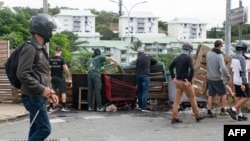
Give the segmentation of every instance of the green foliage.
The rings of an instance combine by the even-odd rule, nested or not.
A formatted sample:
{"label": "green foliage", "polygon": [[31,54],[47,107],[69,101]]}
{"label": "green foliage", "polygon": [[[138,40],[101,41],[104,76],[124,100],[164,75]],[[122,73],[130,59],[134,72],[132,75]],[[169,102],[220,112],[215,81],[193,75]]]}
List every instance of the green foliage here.
{"label": "green foliage", "polygon": [[137,51],[138,48],[142,46],[142,42],[139,40],[135,40],[137,41],[133,41],[133,46],[131,48],[132,50]]}
{"label": "green foliage", "polygon": [[172,61],[174,60],[175,56],[173,53],[169,53],[165,54],[161,54],[153,57],[158,61],[160,62],[164,62],[163,63],[165,67],[165,70],[168,71],[169,69],[168,68]]}
{"label": "green foliage", "polygon": [[70,72],[73,73],[86,73],[87,71],[87,63],[89,59],[92,55],[92,53],[88,52],[80,52],[78,56],[74,57],[69,63]]}
{"label": "green foliage", "polygon": [[24,40],[22,34],[17,32],[12,32],[12,33],[4,35],[0,37],[1,40],[9,40],[10,44],[10,48],[13,49],[18,47],[24,43]]}
{"label": "green foliage", "polygon": [[160,21],[159,19],[158,23],[158,27],[159,27],[167,31],[167,23],[163,21]]}
{"label": "green foliage", "polygon": [[0,10],[0,37],[1,39],[10,40],[10,47],[13,48],[19,46],[24,43],[24,41],[29,35],[28,27],[29,23],[24,13],[14,13],[7,7],[5,7]]}
{"label": "green foliage", "polygon": [[113,39],[114,36],[113,32],[109,29],[109,27],[103,24],[98,24],[96,28],[96,31],[100,33],[102,35],[101,40],[109,40]]}
{"label": "green foliage", "polygon": [[54,55],[55,49],[58,45],[59,46],[62,48],[62,58],[63,56],[66,60],[70,60],[72,59],[71,52],[68,48],[69,48],[69,41],[67,37],[67,35],[61,33],[57,33],[55,34],[54,34],[50,40],[49,49],[49,53],[50,55]]}
{"label": "green foliage", "polygon": [[83,41],[77,41],[79,38],[79,36],[70,31],[65,31],[61,32],[61,33],[66,35],[68,40],[69,40],[69,44],[68,48],[70,52],[72,52],[78,50],[78,47],[77,46],[85,42]]}

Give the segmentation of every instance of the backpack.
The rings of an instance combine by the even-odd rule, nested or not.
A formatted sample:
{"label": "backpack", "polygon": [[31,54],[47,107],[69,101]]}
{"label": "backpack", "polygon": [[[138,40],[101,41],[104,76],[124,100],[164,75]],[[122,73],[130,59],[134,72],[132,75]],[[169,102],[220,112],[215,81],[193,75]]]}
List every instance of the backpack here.
{"label": "backpack", "polygon": [[27,40],[26,43],[25,43],[19,47],[15,49],[15,50],[10,56],[7,60],[5,64],[5,71],[10,82],[14,87],[20,89],[21,87],[21,83],[19,79],[17,78],[16,74],[18,65],[19,55],[24,45],[28,44],[32,44],[33,47],[35,47],[34,42],[33,44],[31,40]]}

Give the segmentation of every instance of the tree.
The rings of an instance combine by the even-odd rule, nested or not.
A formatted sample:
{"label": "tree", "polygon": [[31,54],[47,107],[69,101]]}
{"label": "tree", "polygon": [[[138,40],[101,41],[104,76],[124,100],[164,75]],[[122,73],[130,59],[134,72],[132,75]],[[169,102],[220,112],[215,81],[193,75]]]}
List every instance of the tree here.
{"label": "tree", "polygon": [[136,40],[132,42],[133,44],[133,46],[131,48],[132,50],[137,51],[139,47],[143,46],[142,45],[142,42],[141,41],[137,39],[138,40]]}
{"label": "tree", "polygon": [[74,32],[68,31],[65,31],[61,32],[61,33],[66,35],[68,40],[69,40],[69,48],[68,46],[69,51],[73,52],[74,51],[78,50],[78,47],[77,46],[85,42],[83,41],[78,41],[79,37],[78,35],[73,33]]}
{"label": "tree", "polygon": [[97,24],[96,31],[98,32],[102,35],[101,40],[110,40],[114,38],[114,36],[113,32],[109,29],[109,27],[103,24],[99,24],[98,26]]}
{"label": "tree", "polygon": [[24,43],[24,40],[22,34],[19,32],[12,32],[8,34],[6,34],[0,37],[1,40],[9,40],[10,44],[10,49],[14,49],[18,47]]}
{"label": "tree", "polygon": [[72,59],[71,51],[69,49],[69,44],[70,44],[68,39],[67,36],[67,35],[61,33],[57,33],[53,35],[50,40],[50,44],[48,45],[50,45],[49,52],[50,55],[54,55],[55,49],[58,45],[59,46],[62,48],[62,57],[63,57],[68,61]]}

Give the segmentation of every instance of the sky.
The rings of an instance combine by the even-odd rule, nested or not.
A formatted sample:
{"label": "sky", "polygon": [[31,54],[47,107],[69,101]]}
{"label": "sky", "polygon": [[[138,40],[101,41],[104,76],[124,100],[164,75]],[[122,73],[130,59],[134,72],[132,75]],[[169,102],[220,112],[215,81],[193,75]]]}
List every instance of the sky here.
{"label": "sky", "polygon": [[[152,12],[155,16],[159,17],[159,20],[164,21],[170,21],[177,17],[193,18],[197,18],[206,23],[208,28],[215,27],[222,27],[223,22],[226,18],[226,4],[227,0],[123,0],[123,8],[125,7],[132,13],[137,11],[148,12]],[[98,11],[104,10],[110,12],[118,12],[119,10],[118,3],[111,2],[110,0],[47,0],[51,8],[57,7],[66,7],[84,9],[95,9]],[[43,0],[0,0],[4,2],[4,6],[12,7],[19,6],[25,7],[27,6],[33,8],[43,8]],[[244,7],[248,7],[248,24],[250,24],[250,0],[241,0]],[[231,9],[239,7],[239,0],[231,0]],[[136,5],[138,3],[142,2],[147,1],[148,2]],[[112,0],[117,2],[120,0]],[[124,13],[127,10],[123,9]]]}

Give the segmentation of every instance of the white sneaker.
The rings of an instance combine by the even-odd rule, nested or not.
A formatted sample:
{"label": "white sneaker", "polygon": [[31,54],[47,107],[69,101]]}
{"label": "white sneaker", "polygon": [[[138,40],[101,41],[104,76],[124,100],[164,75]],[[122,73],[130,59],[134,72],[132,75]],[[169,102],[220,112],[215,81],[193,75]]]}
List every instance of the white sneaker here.
{"label": "white sneaker", "polygon": [[49,110],[49,112],[51,112],[55,111],[56,108],[54,107],[50,107]]}
{"label": "white sneaker", "polygon": [[60,110],[63,112],[69,112],[71,110],[66,107],[64,107]]}
{"label": "white sneaker", "polygon": [[97,108],[97,111],[100,112],[104,112],[104,108],[102,106],[101,108]]}
{"label": "white sneaker", "polygon": [[93,111],[94,109],[92,107],[88,107],[88,111]]}

